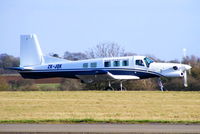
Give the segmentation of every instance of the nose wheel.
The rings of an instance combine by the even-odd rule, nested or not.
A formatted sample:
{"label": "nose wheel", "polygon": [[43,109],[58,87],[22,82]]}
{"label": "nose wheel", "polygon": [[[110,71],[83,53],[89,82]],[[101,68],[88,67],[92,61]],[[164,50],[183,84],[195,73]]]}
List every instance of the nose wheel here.
{"label": "nose wheel", "polygon": [[127,88],[123,87],[123,83],[122,82],[124,81],[120,81],[120,86],[119,91],[125,91],[126,89]]}
{"label": "nose wheel", "polygon": [[159,86],[161,91],[164,91],[164,88],[161,78],[158,78],[158,84]]}
{"label": "nose wheel", "polygon": [[109,80],[108,85],[109,86],[105,88],[105,90],[109,90],[114,91],[114,88],[111,86],[111,82]]}

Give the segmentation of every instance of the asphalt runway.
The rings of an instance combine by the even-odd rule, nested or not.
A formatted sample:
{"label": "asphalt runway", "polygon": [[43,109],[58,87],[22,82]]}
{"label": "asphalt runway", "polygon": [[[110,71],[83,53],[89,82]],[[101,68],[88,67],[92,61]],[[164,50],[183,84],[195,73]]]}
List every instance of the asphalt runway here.
{"label": "asphalt runway", "polygon": [[153,134],[195,134],[199,133],[200,134],[200,124],[188,124],[190,125],[182,124],[0,124],[0,134],[102,134],[100,133],[107,134],[117,134],[115,133],[124,134]]}

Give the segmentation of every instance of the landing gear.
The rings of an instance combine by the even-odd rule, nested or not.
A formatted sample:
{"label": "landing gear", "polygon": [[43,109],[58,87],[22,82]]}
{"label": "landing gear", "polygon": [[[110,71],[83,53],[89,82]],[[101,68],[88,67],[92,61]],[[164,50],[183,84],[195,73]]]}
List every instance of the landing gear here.
{"label": "landing gear", "polygon": [[111,85],[110,81],[109,80],[108,87],[105,88],[105,90],[109,90],[114,91],[114,89]]}
{"label": "landing gear", "polygon": [[160,86],[160,90],[163,91],[164,91],[164,86],[163,86],[161,78],[158,78],[158,85]]}
{"label": "landing gear", "polygon": [[[123,86],[122,82],[124,81],[120,81],[120,87],[115,89],[117,90],[118,91],[125,91],[127,89]],[[111,86],[111,82],[109,80],[108,85],[109,86],[105,88],[105,90],[109,90],[113,91],[116,90]]]}
{"label": "landing gear", "polygon": [[120,81],[120,86],[119,91],[125,91],[126,90],[125,86],[124,88],[122,82],[124,81]]}

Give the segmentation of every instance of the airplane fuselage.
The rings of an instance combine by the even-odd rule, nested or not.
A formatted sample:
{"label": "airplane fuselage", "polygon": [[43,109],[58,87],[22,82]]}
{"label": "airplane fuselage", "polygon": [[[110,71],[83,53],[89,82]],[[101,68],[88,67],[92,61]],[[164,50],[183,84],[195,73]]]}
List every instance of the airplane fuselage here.
{"label": "airplane fuselage", "polygon": [[[164,76],[167,69],[167,73],[169,73],[170,72],[169,67],[173,73],[171,77],[182,77],[182,76],[181,72],[178,72],[174,73],[173,65],[174,67],[175,65],[175,64],[169,63],[157,63],[150,59],[144,56],[128,56],[126,57],[121,57],[101,58],[84,60],[76,61],[70,61],[44,64],[36,66],[25,68],[19,72],[24,78],[30,78],[35,79],[44,78],[59,77],[70,78],[87,79],[95,81],[101,80],[109,80],[109,78],[102,77],[102,75],[106,75],[109,71],[112,75],[121,76],[135,76],[135,78],[140,79],[141,79]],[[180,64],[178,64],[175,66],[180,66]]]}
{"label": "airplane fuselage", "polygon": [[[185,72],[191,68],[191,66],[183,64],[171,63],[158,63],[149,58],[145,56],[136,56],[118,57],[100,58],[83,60],[75,61],[71,61],[59,58],[44,56],[40,47],[39,42],[35,34],[29,35],[21,35],[20,42],[20,67],[13,67],[9,69],[18,70],[22,77],[27,78],[37,79],[42,78],[61,77],[66,78],[74,78],[79,79],[84,82],[89,83],[97,81],[106,81],[117,80],[121,82],[125,80],[133,80],[149,78],[165,76],[166,77],[184,77],[184,85],[187,86],[187,72]],[[122,83],[121,88],[122,90]]]}

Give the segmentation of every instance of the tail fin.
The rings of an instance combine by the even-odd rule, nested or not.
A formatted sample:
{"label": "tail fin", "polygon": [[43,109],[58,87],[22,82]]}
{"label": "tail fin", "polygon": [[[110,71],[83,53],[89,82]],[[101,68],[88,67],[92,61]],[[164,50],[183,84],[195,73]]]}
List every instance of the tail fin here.
{"label": "tail fin", "polygon": [[21,35],[20,40],[20,67],[30,66],[35,65],[40,65],[44,63],[44,60],[42,52],[36,35],[35,34],[32,34],[28,35]]}

